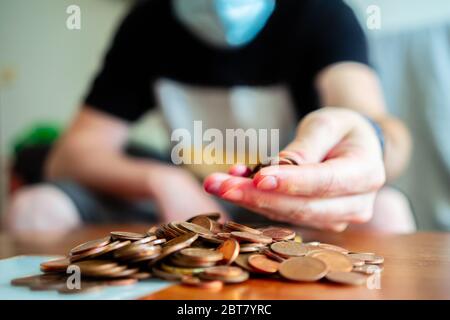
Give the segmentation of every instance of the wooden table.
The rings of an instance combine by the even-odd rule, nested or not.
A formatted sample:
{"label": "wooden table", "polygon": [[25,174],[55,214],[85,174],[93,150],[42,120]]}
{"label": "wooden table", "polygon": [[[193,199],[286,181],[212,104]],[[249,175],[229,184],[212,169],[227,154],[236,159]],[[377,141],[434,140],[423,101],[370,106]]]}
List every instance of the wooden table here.
{"label": "wooden table", "polygon": [[[291,283],[286,281],[266,279],[254,279],[242,284],[225,286],[222,290],[217,292],[175,285],[156,293],[142,298],[147,299],[235,299],[239,300],[252,299],[450,299],[450,233],[417,233],[409,235],[386,235],[350,232],[346,232],[339,234],[308,231],[302,231],[302,235],[305,241],[316,240],[340,245],[354,251],[375,252],[385,257],[384,270],[381,277],[381,289],[369,289],[365,286],[359,287],[350,287],[335,285],[324,282],[308,284],[302,283]],[[112,230],[145,231],[149,226],[117,226],[87,227],[74,231],[67,235],[30,235],[15,237],[0,232],[0,259],[20,254],[66,254],[70,248],[81,242],[103,236]]]}

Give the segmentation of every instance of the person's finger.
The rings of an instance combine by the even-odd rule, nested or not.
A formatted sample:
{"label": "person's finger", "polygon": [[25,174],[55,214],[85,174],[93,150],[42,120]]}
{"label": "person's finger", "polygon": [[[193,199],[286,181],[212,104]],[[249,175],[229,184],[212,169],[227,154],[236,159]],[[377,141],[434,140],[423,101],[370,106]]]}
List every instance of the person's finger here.
{"label": "person's finger", "polygon": [[271,192],[267,192],[258,190],[249,182],[243,181],[238,185],[226,190],[221,190],[221,197],[224,199],[259,212],[270,213],[282,217],[288,221],[312,221],[325,223],[336,222],[344,222],[361,223],[370,219],[373,208],[373,202],[375,197],[375,193],[371,193],[358,195],[321,199],[314,199],[288,196]]}
{"label": "person's finger", "polygon": [[303,227],[309,227],[321,230],[337,232],[342,232],[348,227],[349,223],[347,222],[340,222],[318,221],[314,220],[294,219],[290,216],[281,215],[271,210],[265,209],[260,209],[256,210],[252,206],[240,205],[241,207],[245,208],[251,212],[262,215],[269,219],[273,221],[285,223]]}
{"label": "person's finger", "polygon": [[228,171],[229,174],[233,176],[247,177],[248,176],[251,174],[251,169],[245,165],[243,164],[235,164],[237,165],[233,165]]}
{"label": "person's finger", "polygon": [[251,185],[253,181],[249,178],[239,177],[235,177],[233,176],[223,182],[218,192],[218,195],[221,196],[225,193],[232,189],[246,188],[247,185]]}
{"label": "person's finger", "polygon": [[214,173],[205,178],[205,179],[203,183],[203,186],[206,192],[213,194],[217,194],[223,182],[230,178],[231,176],[227,174],[223,173]]}
{"label": "person's finger", "polygon": [[377,161],[361,155],[356,156],[344,154],[340,157],[328,160],[322,163],[306,164],[295,166],[288,165],[284,166],[274,166],[263,168],[256,175],[253,180],[254,184],[258,189],[266,191],[275,191],[283,194],[308,197],[331,197],[354,194],[363,193],[376,190],[384,184],[385,180],[385,173],[383,164],[381,160]]}
{"label": "person's finger", "polygon": [[324,108],[307,115],[302,121],[298,128],[295,140],[290,143],[279,155],[282,156],[288,153],[295,158],[296,162],[301,163],[316,163],[321,162],[325,158],[332,148],[338,144],[343,139],[347,133],[351,131],[353,126],[352,119],[357,115],[339,108]]}

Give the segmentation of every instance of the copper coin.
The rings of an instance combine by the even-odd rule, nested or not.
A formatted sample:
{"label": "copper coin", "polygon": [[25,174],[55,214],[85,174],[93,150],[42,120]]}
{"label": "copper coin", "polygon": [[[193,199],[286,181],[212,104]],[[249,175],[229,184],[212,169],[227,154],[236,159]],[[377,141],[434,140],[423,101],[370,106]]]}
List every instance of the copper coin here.
{"label": "copper coin", "polygon": [[264,235],[271,238],[275,241],[290,240],[295,238],[296,234],[295,232],[291,230],[286,228],[273,227],[269,227],[261,230],[263,235]]}
{"label": "copper coin", "polygon": [[161,239],[156,239],[148,243],[151,245],[159,245],[163,244],[167,242],[167,240],[163,238],[159,238]]}
{"label": "copper coin", "polygon": [[366,274],[370,274],[379,273],[383,271],[383,268],[377,265],[370,265],[371,264],[367,265],[359,266],[354,267],[352,271],[355,272]]}
{"label": "copper coin", "polygon": [[73,263],[75,265],[79,267],[82,273],[97,272],[99,272],[112,269],[113,268],[118,266],[118,263],[114,262],[115,261],[103,260],[87,260],[85,261],[81,261]]}
{"label": "copper coin", "polygon": [[100,256],[104,256],[106,254],[113,252],[131,244],[131,241],[127,240],[128,241],[115,241],[111,243],[104,247],[102,251],[98,253],[94,254],[93,253],[90,257],[91,259],[96,258]]}
{"label": "copper coin", "polygon": [[148,236],[139,240],[134,241],[133,244],[145,244],[158,239],[157,238],[155,235],[150,235],[152,236]]}
{"label": "copper coin", "polygon": [[40,270],[44,272],[66,272],[67,269],[70,264],[70,260],[67,256],[63,258],[57,259],[44,262],[40,264]]}
{"label": "copper coin", "polygon": [[199,267],[210,267],[215,265],[216,263],[215,261],[209,262],[211,261],[206,261],[192,260],[186,257],[182,256],[178,253],[174,254],[170,256],[170,261],[174,266],[183,267],[188,267],[192,268]]}
{"label": "copper coin", "polygon": [[218,280],[222,281],[226,283],[238,283],[246,281],[249,277],[249,272],[245,271],[238,267],[220,266],[212,267],[207,269],[203,272],[198,275],[201,279],[212,280]]}
{"label": "copper coin", "polygon": [[117,231],[113,231],[109,234],[111,234],[111,236],[114,240],[118,239],[123,240],[129,240],[133,241],[135,240],[139,240],[143,238],[147,237],[147,234],[137,233],[131,232]]}
{"label": "copper coin", "polygon": [[353,267],[358,267],[363,266],[365,265],[365,261],[363,260],[357,259],[353,257],[348,257],[352,263],[353,265]]}
{"label": "copper coin", "polygon": [[[284,156],[285,157],[280,158],[284,161],[282,162],[286,162],[283,164],[298,165],[298,162],[295,160],[293,158]],[[281,162],[280,164],[282,164]]]}
{"label": "copper coin", "polygon": [[240,250],[240,246],[238,242],[236,240],[232,239],[228,239],[223,242],[217,249],[218,252],[222,253],[223,257],[223,261],[228,265],[232,264],[235,261],[239,254]]}
{"label": "copper coin", "polygon": [[71,289],[65,285],[65,287],[58,290],[58,293],[65,294],[74,294],[87,293],[94,292],[102,290],[105,286],[100,284],[82,284],[80,289],[75,289],[77,288]]}
{"label": "copper coin", "polygon": [[349,257],[354,258],[361,260],[362,260],[367,264],[381,264],[384,262],[384,258],[371,253],[351,253],[350,252]]}
{"label": "copper coin", "polygon": [[250,253],[259,252],[263,247],[255,245],[241,244],[239,252],[242,253]]}
{"label": "copper coin", "polygon": [[166,225],[166,228],[170,229],[176,236],[182,235],[190,231],[186,231],[184,228],[180,227],[180,223],[182,222],[176,221],[175,222],[171,222]]}
{"label": "copper coin", "polygon": [[244,269],[253,273],[262,273],[262,272],[257,270],[251,266],[248,262],[248,258],[253,254],[239,254],[234,263],[240,267]]}
{"label": "copper coin", "polygon": [[102,247],[100,247],[89,250],[76,255],[71,255],[69,258],[71,262],[82,260],[100,255],[104,253],[108,250],[108,247],[106,246]]}
{"label": "copper coin", "polygon": [[196,267],[192,268],[188,267],[179,267],[170,265],[163,263],[161,265],[161,269],[167,272],[176,274],[185,275],[191,275],[200,273],[204,271],[205,269],[206,268]]}
{"label": "copper coin", "polygon": [[206,275],[211,276],[228,277],[232,277],[239,276],[243,271],[242,269],[238,267],[228,266],[214,266],[216,267],[207,268],[204,272]]}
{"label": "copper coin", "polygon": [[225,222],[224,227],[232,231],[235,231],[246,232],[258,235],[262,234],[262,232],[256,229],[231,221],[227,221],[229,222]]}
{"label": "copper coin", "polygon": [[187,220],[187,222],[192,222],[195,218],[202,217],[206,217],[212,220],[216,221],[220,219],[221,215],[221,213],[217,212],[213,212],[209,213],[205,213],[198,215],[192,217]]}
{"label": "copper coin", "polygon": [[353,264],[351,260],[345,255],[336,251],[324,250],[319,251],[315,251],[307,255],[322,261],[327,265],[330,272],[350,272],[353,268]]}
{"label": "copper coin", "polygon": [[222,289],[223,285],[223,282],[219,280],[202,280],[196,277],[190,276],[183,276],[181,280],[182,284],[189,286],[196,287],[204,289],[218,290]]}
{"label": "copper coin", "polygon": [[221,252],[203,248],[185,248],[180,251],[179,254],[193,260],[211,262],[215,262],[219,261],[223,259],[223,255]]}
{"label": "copper coin", "polygon": [[265,255],[271,259],[280,262],[282,262],[287,259],[275,253],[268,248],[266,247],[261,249],[261,253],[265,254]]}
{"label": "copper coin", "polygon": [[62,279],[58,280],[32,283],[29,287],[30,290],[35,291],[41,291],[58,290],[63,288],[67,286],[66,281],[66,279]]}
{"label": "copper coin", "polygon": [[302,281],[307,282],[316,281],[322,278],[326,275],[328,270],[326,264],[322,261],[318,259],[310,257],[294,257],[287,260],[281,263],[279,269],[279,273],[285,278],[289,280],[296,281]]}
{"label": "copper coin", "polygon": [[150,236],[152,235],[155,235],[158,228],[158,226],[153,226],[145,233]]}
{"label": "copper coin", "polygon": [[334,251],[344,254],[348,254],[349,252],[350,251],[346,249],[335,245],[323,243],[319,243],[318,246],[318,247],[322,249]]}
{"label": "copper coin", "polygon": [[210,231],[213,231],[214,227],[214,222],[209,218],[205,216],[197,216],[191,221],[190,222],[194,224],[198,225]]}
{"label": "copper coin", "polygon": [[359,273],[351,272],[329,272],[326,276],[327,280],[337,283],[341,284],[350,285],[361,285],[365,284],[367,280],[367,276],[364,275]]}
{"label": "copper coin", "polygon": [[109,274],[105,274],[101,275],[104,277],[111,278],[127,278],[134,274],[139,272],[139,269],[137,268],[128,268],[130,269],[125,269],[120,271],[112,272],[107,273]]}
{"label": "copper coin", "polygon": [[96,248],[106,246],[109,242],[110,244],[111,237],[110,236],[99,239],[92,240],[79,245],[74,248],[70,250],[70,254],[73,255],[79,254],[86,251]]}
{"label": "copper coin", "polygon": [[130,274],[130,278],[136,279],[138,280],[142,280],[147,279],[152,277],[151,273],[142,271],[135,273],[131,275]]}
{"label": "copper coin", "polygon": [[127,246],[115,251],[114,253],[114,257],[118,259],[127,260],[131,259],[130,260],[138,258],[152,256],[160,252],[162,247],[158,246],[154,246],[145,244],[141,245],[139,245],[131,244]]}
{"label": "copper coin", "polygon": [[249,265],[258,270],[267,273],[275,273],[278,271],[280,263],[276,261],[269,259],[266,255],[260,254],[254,254],[249,257],[248,260]]}
{"label": "copper coin", "polygon": [[180,281],[183,275],[180,274],[170,273],[160,269],[160,268],[153,267],[152,270],[152,274],[159,278],[170,281]]}
{"label": "copper coin", "polygon": [[302,244],[297,242],[290,241],[288,242],[279,242],[273,243],[270,247],[274,252],[284,257],[298,257],[305,256],[308,252],[308,247]]}
{"label": "copper coin", "polygon": [[272,243],[272,238],[265,236],[261,234],[255,234],[247,232],[235,231],[231,231],[231,236],[239,241],[244,241],[256,243],[261,243],[268,244]]}
{"label": "copper coin", "polygon": [[231,237],[231,233],[225,232],[220,232],[215,235],[216,236],[220,239],[224,240],[232,238]]}
{"label": "copper coin", "polygon": [[292,165],[294,164],[290,159],[286,158],[280,158],[278,161],[278,165]]}
{"label": "copper coin", "polygon": [[190,232],[191,233],[188,233],[173,239],[165,243],[163,247],[160,255],[149,263],[151,267],[152,266],[159,261],[163,259],[173,253],[188,247],[198,238],[198,234]]}
{"label": "copper coin", "polygon": [[183,235],[182,235],[167,242],[163,245],[163,250],[168,250],[173,247],[177,248],[181,248],[172,252],[177,251],[189,246],[198,238],[198,234],[194,233],[188,233]]}
{"label": "copper coin", "polygon": [[180,225],[180,227],[186,230],[197,234],[206,235],[212,235],[213,233],[209,230],[203,227],[192,223],[186,222],[181,222]]}
{"label": "copper coin", "polygon": [[82,276],[85,277],[106,278],[113,277],[118,274],[127,270],[127,266],[122,265],[118,265],[109,269],[96,271],[97,270],[83,271],[82,272]]}
{"label": "copper coin", "polygon": [[40,274],[36,275],[18,278],[11,280],[11,285],[16,286],[30,286],[38,284],[53,283],[56,281],[60,281],[65,278],[65,277],[60,274]]}
{"label": "copper coin", "polygon": [[160,257],[161,251],[157,251],[150,254],[149,253],[145,253],[148,255],[142,255],[138,257],[135,257],[130,260],[126,261],[127,263],[132,264],[144,262],[148,261],[152,261]]}
{"label": "copper coin", "polygon": [[249,278],[249,274],[247,271],[243,271],[240,275],[232,277],[228,277],[226,278],[218,276],[212,276],[201,273],[198,276],[203,280],[217,280],[225,282],[223,283],[233,284],[245,282]]}
{"label": "copper coin", "polygon": [[210,243],[219,244],[223,243],[223,240],[218,237],[216,236],[218,235],[199,235],[201,239],[205,241]]}

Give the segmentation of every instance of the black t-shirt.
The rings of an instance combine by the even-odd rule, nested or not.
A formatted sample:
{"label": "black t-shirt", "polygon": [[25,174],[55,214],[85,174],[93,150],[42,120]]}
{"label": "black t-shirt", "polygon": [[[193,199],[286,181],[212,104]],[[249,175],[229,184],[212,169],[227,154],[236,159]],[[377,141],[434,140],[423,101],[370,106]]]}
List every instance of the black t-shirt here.
{"label": "black t-shirt", "polygon": [[105,58],[103,65],[94,82],[84,103],[100,110],[129,121],[137,120],[141,115],[156,105],[153,83],[160,78],[172,79],[185,84],[209,87],[230,88],[234,86],[267,86],[275,84],[283,84],[287,86],[295,106],[298,118],[319,107],[317,93],[314,87],[314,81],[318,72],[327,66],[337,62],[350,61],[368,64],[366,43],[364,35],[351,9],[340,0],[277,0],[275,10],[263,29],[249,44],[236,48],[218,48],[204,42],[189,31],[177,20],[172,11],[171,0],[149,0],[136,5],[122,23]]}

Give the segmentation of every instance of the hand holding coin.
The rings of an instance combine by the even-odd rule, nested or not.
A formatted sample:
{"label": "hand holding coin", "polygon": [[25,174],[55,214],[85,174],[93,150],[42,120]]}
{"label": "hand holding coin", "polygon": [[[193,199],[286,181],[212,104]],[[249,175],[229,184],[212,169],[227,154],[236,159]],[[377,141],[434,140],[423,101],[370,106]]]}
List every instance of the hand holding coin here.
{"label": "hand holding coin", "polygon": [[252,176],[252,172],[241,165],[233,167],[228,175],[221,173],[211,174],[204,182],[205,190],[219,197],[266,216],[273,220],[337,231],[342,231],[351,223],[365,223],[371,218],[376,192],[385,183],[385,172],[381,148],[375,130],[365,118],[355,112],[338,108],[323,108],[306,116],[299,125],[296,138],[279,155],[278,165],[263,166]]}

